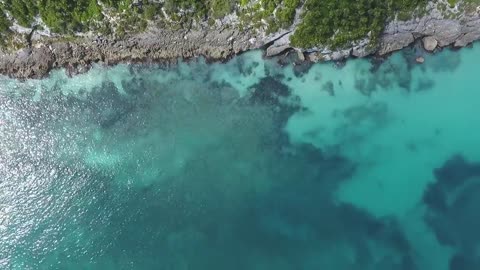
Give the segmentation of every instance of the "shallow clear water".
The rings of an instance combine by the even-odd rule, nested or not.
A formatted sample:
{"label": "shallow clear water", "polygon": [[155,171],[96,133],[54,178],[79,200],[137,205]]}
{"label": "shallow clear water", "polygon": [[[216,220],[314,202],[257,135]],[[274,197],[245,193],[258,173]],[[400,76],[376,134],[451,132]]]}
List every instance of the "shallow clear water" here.
{"label": "shallow clear water", "polygon": [[427,57],[424,65],[413,64],[416,52],[409,49],[395,54],[378,67],[366,60],[350,60],[341,68],[328,64],[318,64],[306,69],[289,65],[283,68],[274,60],[263,60],[259,52],[246,53],[225,64],[208,64],[199,60],[168,67],[118,66],[109,68],[95,67],[88,73],[69,78],[57,70],[48,79],[22,82],[0,78],[0,269],[7,269],[318,269],[347,270],[461,270],[480,269],[480,117],[480,77],[478,73],[480,46],[458,52],[447,51]]}

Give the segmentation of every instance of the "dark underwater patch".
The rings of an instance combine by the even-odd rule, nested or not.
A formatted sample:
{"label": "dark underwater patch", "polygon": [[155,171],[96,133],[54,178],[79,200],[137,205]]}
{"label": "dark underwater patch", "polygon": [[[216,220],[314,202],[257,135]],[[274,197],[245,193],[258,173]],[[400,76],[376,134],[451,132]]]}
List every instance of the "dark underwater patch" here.
{"label": "dark underwater patch", "polygon": [[461,186],[465,181],[472,177],[476,176],[480,176],[480,163],[471,163],[465,160],[463,156],[459,155],[455,155],[445,162],[442,167],[435,169],[434,172],[435,177],[439,183],[439,184],[444,186],[448,189],[457,188]]}
{"label": "dark underwater patch", "polygon": [[[108,129],[132,112],[134,105],[126,96],[122,96],[112,82],[104,82],[99,89],[93,91],[88,97],[88,103],[91,111],[92,111],[94,119],[102,128]],[[140,87],[139,90],[127,90],[130,92],[135,91],[136,93],[140,93],[141,89]]]}
{"label": "dark underwater patch", "polygon": [[372,92],[376,91],[377,87],[377,85],[375,79],[371,78],[365,79],[361,78],[363,79],[356,79],[354,85],[355,88],[363,94],[367,96],[370,96]]}
{"label": "dark underwater patch", "polygon": [[236,66],[238,70],[243,76],[247,77],[252,75],[254,71],[254,69],[260,65],[260,63],[256,61],[252,62],[253,63],[248,63],[245,59],[241,57],[234,58],[235,60]]}
{"label": "dark underwater patch", "polygon": [[450,259],[449,266],[449,270],[475,270],[479,269],[480,265],[477,258],[477,262],[471,258],[468,257],[462,254],[456,254]]}
{"label": "dark underwater patch", "polygon": [[329,81],[324,84],[323,83],[322,90],[327,92],[330,96],[335,96],[335,90],[334,85],[332,81]]}
{"label": "dark underwater patch", "polygon": [[293,65],[293,68],[294,74],[297,78],[301,78],[302,77],[310,71],[314,64],[312,62],[308,61],[302,61],[304,62],[297,63]]}
{"label": "dark underwater patch", "polygon": [[280,80],[270,76],[268,76],[261,79],[260,82],[252,86],[250,89],[249,103],[268,106],[273,110],[277,118],[276,122],[278,123],[279,127],[283,127],[292,114],[301,109],[298,101],[298,97],[292,96],[291,91],[287,85],[283,84]]}
{"label": "dark underwater patch", "polygon": [[423,202],[429,207],[425,217],[426,222],[434,231],[440,243],[451,246],[460,252],[451,258],[450,265],[450,270],[463,269],[477,269],[479,265],[480,259],[475,253],[476,247],[480,241],[480,237],[477,232],[480,225],[480,214],[478,207],[480,200],[480,163],[470,162],[460,155],[454,155],[440,167],[434,170],[434,175],[437,181],[428,185],[423,198]]}
{"label": "dark underwater patch", "polygon": [[424,91],[432,89],[435,85],[435,82],[433,80],[429,79],[421,78],[423,79],[420,79],[416,87],[415,91],[419,92],[420,91]]}
{"label": "dark underwater patch", "polygon": [[[143,190],[118,190],[123,199],[105,231],[107,235],[112,235],[112,245],[106,249],[110,254],[121,254],[127,258],[137,267],[152,267],[159,264],[166,265],[176,268],[182,260],[196,266],[196,269],[250,269],[262,261],[270,263],[279,257],[289,265],[281,268],[287,270],[293,265],[304,265],[306,257],[311,252],[326,252],[340,243],[346,243],[354,252],[354,262],[352,267],[363,269],[387,267],[394,270],[416,269],[411,258],[412,249],[396,222],[390,219],[380,220],[349,204],[338,204],[333,202],[331,182],[341,182],[341,178],[333,178],[324,170],[335,162],[339,168],[350,161],[340,158],[329,159],[324,157],[311,146],[298,147],[295,155],[275,158],[276,165],[268,170],[267,176],[274,178],[281,185],[267,192],[258,192],[243,194],[239,203],[233,203],[230,198],[224,197],[221,190],[210,188],[206,194],[192,193],[191,182],[182,181],[186,175],[181,175],[165,184],[152,186]],[[378,262],[375,250],[369,247],[368,242],[373,242],[391,251]],[[195,174],[200,185],[208,175]],[[204,260],[215,255],[222,255],[215,260]],[[159,254],[149,253],[156,250],[162,250]],[[342,258],[330,258],[332,263]],[[138,230],[138,224],[142,224],[142,230]]]}
{"label": "dark underwater patch", "polygon": [[259,83],[252,86],[253,91],[251,97],[252,101],[255,103],[270,104],[274,104],[278,103],[280,98],[284,98],[289,96],[291,92],[289,88],[278,80],[273,77],[268,77],[268,76],[261,79]]}

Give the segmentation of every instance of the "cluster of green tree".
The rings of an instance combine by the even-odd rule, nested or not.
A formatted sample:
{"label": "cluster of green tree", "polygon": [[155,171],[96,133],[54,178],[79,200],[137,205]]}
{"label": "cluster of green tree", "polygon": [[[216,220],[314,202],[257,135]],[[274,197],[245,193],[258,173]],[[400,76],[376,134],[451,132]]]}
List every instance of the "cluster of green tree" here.
{"label": "cluster of green tree", "polygon": [[427,0],[320,0],[307,0],[304,7],[305,9],[302,22],[298,27],[291,39],[293,45],[306,48],[321,45],[325,45],[335,48],[343,47],[354,41],[370,36],[374,43],[383,30],[388,19],[401,12],[411,14],[416,8],[426,5]]}
{"label": "cluster of green tree", "polygon": [[293,22],[295,18],[296,10],[300,4],[300,0],[284,0],[279,8],[276,12],[275,15],[283,28],[290,26]]}
{"label": "cluster of green tree", "polygon": [[65,33],[74,32],[80,32],[89,29],[90,24],[96,19],[101,19],[102,15],[101,10],[96,0],[78,0],[74,1],[68,0],[39,0],[39,7],[40,15],[44,23],[55,32]]}
{"label": "cluster of green tree", "polygon": [[267,18],[268,26],[270,31],[275,31],[281,28],[285,28],[289,26],[293,23],[295,16],[296,12],[296,8],[300,5],[300,0],[265,0],[261,1],[263,13],[263,17]]}
{"label": "cluster of green tree", "polygon": [[113,28],[101,21],[103,17],[102,7],[108,8],[108,12],[116,13],[120,19],[115,27],[121,33],[126,32],[130,28],[144,28],[147,20],[153,20],[163,16],[162,7],[172,21],[181,23],[196,20],[209,20],[221,18],[235,11],[245,18],[245,23],[249,25],[264,26],[266,21],[268,27],[271,31],[287,27],[292,23],[301,0],[264,0],[260,1],[244,0],[166,0],[162,2],[150,0],[142,0],[138,1],[130,0],[4,0],[0,7],[5,12],[0,19],[4,21],[3,25],[9,25],[8,20],[5,15],[7,12],[19,24],[25,27],[32,27],[36,22],[35,18],[40,17],[45,24],[54,32],[63,33],[83,32],[89,30],[97,30],[107,33]]}
{"label": "cluster of green tree", "polygon": [[292,24],[295,18],[296,10],[300,5],[301,0],[264,0],[256,2],[251,5],[247,5],[248,1],[243,0],[240,4],[241,8],[238,12],[242,21],[251,26],[256,27],[264,27],[266,23],[267,32],[273,32],[278,30],[281,28],[286,28]]}
{"label": "cluster of green tree", "polygon": [[16,0],[5,0],[2,9],[10,14],[16,21],[19,24],[26,27],[31,27],[35,22],[34,20],[36,16],[40,16],[47,26],[51,28],[54,31],[62,33],[73,31],[81,31],[87,29],[90,22],[95,19],[101,19],[101,10],[96,0]]}
{"label": "cluster of green tree", "polygon": [[223,17],[228,14],[232,13],[235,9],[235,7],[239,4],[239,0],[165,0],[164,5],[165,12],[174,20],[187,19],[197,19],[204,20],[210,18],[218,19]]}
{"label": "cluster of green tree", "polygon": [[0,5],[0,31],[4,34],[8,32],[8,29],[12,22],[7,18],[6,12],[20,25],[26,27],[31,27],[35,26],[36,22],[35,18],[39,16],[48,28],[55,32],[64,34],[94,30],[107,34],[111,33],[112,28],[107,22],[103,21],[102,5],[112,12],[120,16],[119,25],[115,27],[122,33],[131,29],[146,28],[146,19],[153,19],[160,12],[160,3],[146,0],[138,2],[141,4],[135,5],[133,0],[25,0],[4,0]]}

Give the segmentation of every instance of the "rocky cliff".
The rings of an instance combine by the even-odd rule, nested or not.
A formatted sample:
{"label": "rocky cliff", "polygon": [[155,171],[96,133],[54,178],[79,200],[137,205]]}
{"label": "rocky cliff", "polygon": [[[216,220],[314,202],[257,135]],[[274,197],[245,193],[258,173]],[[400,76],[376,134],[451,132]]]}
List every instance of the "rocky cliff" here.
{"label": "rocky cliff", "polygon": [[0,56],[0,73],[19,78],[40,78],[46,76],[51,69],[65,67],[70,73],[80,72],[94,63],[112,64],[122,62],[153,62],[174,61],[179,58],[188,58],[204,56],[212,60],[224,60],[244,51],[255,49],[265,49],[266,56],[274,56],[289,50],[297,50],[300,60],[321,61],[340,60],[350,57],[364,57],[375,54],[381,56],[408,46],[416,40],[422,39],[425,50],[431,51],[448,46],[463,47],[480,38],[480,17],[477,9],[466,12],[453,11],[449,14],[440,11],[436,5],[430,4],[423,17],[405,21],[393,20],[385,28],[378,42],[373,45],[368,37],[354,43],[350,47],[338,50],[323,48],[300,49],[291,47],[289,36],[295,31],[295,22],[290,29],[268,35],[257,31],[241,30],[234,26],[215,26],[192,30],[176,30],[152,29],[120,39],[97,36],[87,36],[70,41],[40,37],[26,47],[15,52],[2,52]]}

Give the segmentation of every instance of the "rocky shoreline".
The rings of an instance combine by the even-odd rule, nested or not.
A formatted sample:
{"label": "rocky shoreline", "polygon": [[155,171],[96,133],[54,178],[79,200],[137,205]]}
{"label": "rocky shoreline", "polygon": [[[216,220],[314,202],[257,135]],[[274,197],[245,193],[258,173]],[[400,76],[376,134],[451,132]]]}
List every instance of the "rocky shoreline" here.
{"label": "rocky shoreline", "polygon": [[[339,50],[330,50],[327,48],[315,48],[307,50],[301,50],[306,59],[314,62],[323,61],[333,61],[342,60],[351,57],[384,56],[411,45],[416,41],[421,40],[426,51],[433,52],[437,49],[452,46],[456,48],[464,47],[475,41],[480,39],[480,16],[479,9],[466,13],[458,12],[454,18],[450,18],[440,11],[435,4],[430,4],[426,15],[422,17],[406,21],[400,21],[396,20],[389,23],[381,36],[378,45],[371,47],[370,39],[366,38],[354,44],[350,48]],[[280,48],[286,49],[290,48],[288,38],[288,34],[275,42],[265,50],[268,57],[276,54]]]}
{"label": "rocky shoreline", "polygon": [[244,51],[261,47],[262,43],[257,43],[249,32],[240,32],[235,29],[216,29],[188,31],[184,30],[180,31],[156,29],[121,39],[96,37],[87,37],[70,41],[63,41],[40,39],[31,46],[12,53],[1,53],[0,58],[0,74],[22,79],[31,78],[41,78],[47,75],[50,70],[57,68],[64,68],[74,73],[87,69],[92,63],[102,63],[109,65],[124,62],[168,62],[180,58],[186,59],[199,56],[204,56],[213,60],[223,60]]}
{"label": "rocky shoreline", "polygon": [[202,56],[210,60],[219,61],[226,60],[240,53],[255,49],[264,49],[267,57],[278,55],[290,50],[297,50],[299,60],[320,61],[333,61],[342,60],[350,57],[383,56],[408,46],[421,38],[425,50],[432,52],[439,48],[450,46],[463,47],[480,38],[480,16],[478,12],[456,14],[456,18],[446,18],[444,14],[434,7],[430,7],[426,16],[408,21],[392,21],[386,27],[377,46],[372,46],[368,38],[360,41],[349,48],[340,50],[330,50],[326,48],[315,48],[304,50],[293,48],[290,44],[289,37],[293,33],[295,25],[290,29],[269,35],[252,31],[243,31],[232,26],[219,26],[196,30],[178,30],[150,29],[145,32],[119,39],[96,36],[80,38],[72,41],[62,41],[40,37],[27,47],[16,52],[10,53],[4,52],[0,53],[0,74],[21,79],[46,77],[51,69],[66,68],[71,75],[86,70],[92,63],[102,63],[109,65],[125,62],[140,62],[144,63],[167,62],[175,61],[180,58],[185,59]]}

